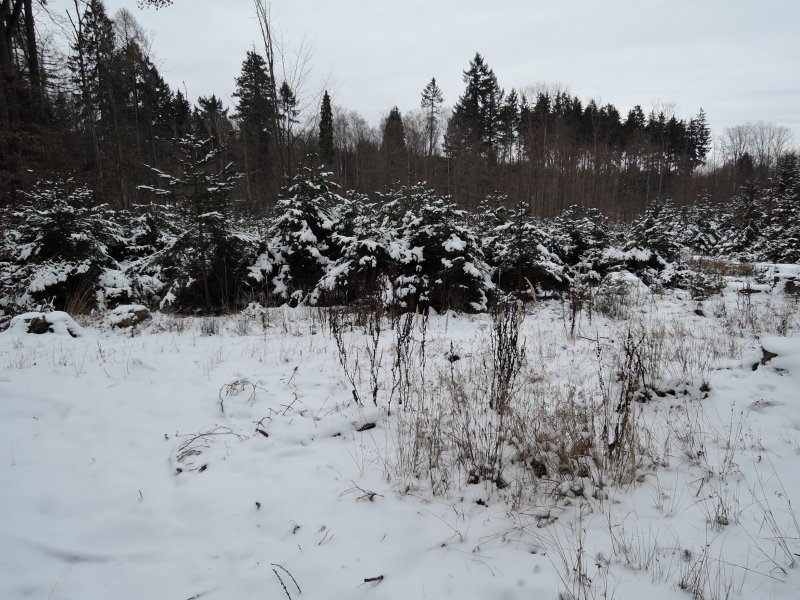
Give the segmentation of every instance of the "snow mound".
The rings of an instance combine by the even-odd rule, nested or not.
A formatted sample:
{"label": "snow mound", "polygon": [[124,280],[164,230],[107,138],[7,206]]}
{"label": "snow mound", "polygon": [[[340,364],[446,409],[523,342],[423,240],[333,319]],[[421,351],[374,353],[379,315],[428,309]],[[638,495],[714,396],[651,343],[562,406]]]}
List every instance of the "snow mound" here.
{"label": "snow mound", "polygon": [[107,318],[108,323],[113,327],[119,327],[124,328],[131,327],[148,319],[151,317],[149,309],[143,305],[139,304],[128,304],[118,306],[110,312]]}
{"label": "snow mound", "polygon": [[19,333],[54,333],[60,335],[68,335],[74,338],[80,336],[83,332],[81,327],[74,321],[70,315],[62,311],[46,312],[29,312],[18,315],[12,318],[7,331]]}
{"label": "snow mound", "polygon": [[619,286],[623,287],[630,293],[638,294],[640,297],[645,298],[650,296],[651,292],[647,285],[636,275],[628,271],[610,272],[606,277],[605,282],[608,286]]}

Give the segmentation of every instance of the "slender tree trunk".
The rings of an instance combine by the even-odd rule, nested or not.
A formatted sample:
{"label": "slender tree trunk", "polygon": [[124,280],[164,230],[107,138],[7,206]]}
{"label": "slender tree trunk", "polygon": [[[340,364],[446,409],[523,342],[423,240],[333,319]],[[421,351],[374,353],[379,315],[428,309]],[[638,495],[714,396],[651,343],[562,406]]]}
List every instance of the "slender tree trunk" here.
{"label": "slender tree trunk", "polygon": [[244,164],[244,173],[245,197],[252,208],[253,202],[251,183],[251,170],[249,162],[249,158],[247,138],[245,128],[246,126],[242,125],[241,136]]}
{"label": "slender tree trunk", "polygon": [[25,33],[28,57],[28,63],[30,86],[32,96],[31,101],[34,118],[33,120],[42,121],[45,112],[43,103],[44,99],[41,73],[39,64],[36,40],[34,18],[32,7],[32,0],[24,0],[25,20]]}
{"label": "slender tree trunk", "polygon": [[2,0],[0,7],[0,87],[4,88],[0,102],[0,119],[6,127],[19,121],[19,102],[17,90],[17,71],[14,63],[12,51],[13,38],[23,4],[23,0],[15,0],[12,5],[11,0]]}
{"label": "slender tree trunk", "polygon": [[200,259],[201,265],[201,277],[205,302],[205,306],[207,311],[211,308],[211,299],[209,281],[209,268],[207,252],[207,244],[205,238],[205,229],[201,213],[202,209],[200,199],[200,186],[196,176],[193,181],[193,191],[194,217],[197,221]]}

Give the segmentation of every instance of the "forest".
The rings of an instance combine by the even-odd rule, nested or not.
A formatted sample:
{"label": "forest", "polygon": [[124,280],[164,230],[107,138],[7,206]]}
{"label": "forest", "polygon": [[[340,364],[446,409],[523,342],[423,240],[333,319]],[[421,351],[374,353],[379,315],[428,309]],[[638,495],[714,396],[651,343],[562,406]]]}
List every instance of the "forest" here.
{"label": "forest", "polygon": [[[492,53],[468,46],[457,73],[418,73],[411,109],[390,104],[375,123],[342,102],[345,93],[327,80],[312,91],[306,54],[289,63],[266,0],[141,0],[111,15],[101,0],[0,0],[0,509],[0,597],[97,600],[360,599],[651,600],[797,600],[800,587],[800,520],[792,502],[800,497],[800,155],[786,126],[757,120],[715,130],[711,105],[680,112],[668,103],[615,104],[575,96],[560,84],[506,88]],[[157,18],[188,4],[207,30],[235,29],[207,17],[241,8],[252,12],[260,38],[233,63],[229,89],[209,89],[197,98],[157,55],[135,14]],[[766,57],[775,59],[797,32],[775,33],[776,4],[659,2],[687,31],[668,30],[670,49],[682,45],[711,19],[769,40]],[[650,38],[655,2],[516,3],[420,2],[427,12],[456,8],[481,27],[487,14],[503,22],[562,4],[553,19],[572,28],[595,3],[608,19],[624,19],[622,6],[648,22],[634,33]],[[305,20],[309,10],[405,10],[416,18],[414,2],[291,1]],[[744,66],[726,54],[720,78],[702,84],[722,99]],[[751,94],[765,111],[793,82],[780,70],[780,88]],[[616,54],[628,47],[591,21]],[[192,38],[188,64],[207,68],[197,44]],[[470,43],[487,41],[451,24],[444,24]],[[458,94],[446,98],[442,83],[457,75]],[[699,48],[714,47],[703,28]],[[579,52],[595,51],[594,44],[579,40]]]}
{"label": "forest", "polygon": [[[719,133],[713,162],[710,117],[698,106],[696,114],[680,116],[667,104],[646,111],[638,104],[623,116],[613,104],[579,99],[557,85],[505,90],[480,52],[465,61],[463,93],[448,106],[435,78],[422,74],[419,109],[403,113],[394,105],[376,125],[337,103],[325,89],[315,98],[298,98],[298,66],[291,77],[277,60],[267,5],[256,2],[264,47],[246,52],[235,81],[234,104],[228,107],[212,92],[192,100],[160,75],[145,32],[127,9],[110,16],[101,0],[75,0],[66,15],[65,40],[38,39],[36,20],[53,19],[46,4],[25,0],[2,0],[0,115],[0,302],[6,311],[45,304],[80,311],[134,301],[184,311],[221,311],[244,307],[250,302],[331,304],[371,299],[398,306],[482,310],[498,292],[535,296],[566,293],[580,282],[595,286],[607,273],[627,269],[653,284],[694,288],[699,277],[685,260],[693,254],[785,262],[798,261],[798,160],[788,128],[765,122],[744,123]],[[170,3],[150,0],[139,6],[168,9]]]}

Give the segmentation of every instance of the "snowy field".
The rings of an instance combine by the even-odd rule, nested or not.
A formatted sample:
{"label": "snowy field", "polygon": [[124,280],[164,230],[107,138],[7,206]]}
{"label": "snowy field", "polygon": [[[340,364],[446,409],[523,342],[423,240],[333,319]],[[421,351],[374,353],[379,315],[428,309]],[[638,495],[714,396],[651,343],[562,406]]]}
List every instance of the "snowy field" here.
{"label": "snowy field", "polygon": [[93,599],[380,598],[392,599],[677,598],[797,599],[800,595],[800,532],[796,511],[800,498],[800,349],[797,297],[784,292],[785,276],[797,276],[797,267],[784,267],[751,279],[729,277],[723,294],[698,303],[681,291],[655,294],[628,281],[627,294],[595,300],[592,311],[551,300],[501,314],[412,316],[394,321],[309,308],[256,310],[220,318],[182,318],[161,314],[132,329],[112,327],[110,317],[81,320],[78,338],[61,327],[51,334],[32,336],[16,325],[0,335],[0,599]]}

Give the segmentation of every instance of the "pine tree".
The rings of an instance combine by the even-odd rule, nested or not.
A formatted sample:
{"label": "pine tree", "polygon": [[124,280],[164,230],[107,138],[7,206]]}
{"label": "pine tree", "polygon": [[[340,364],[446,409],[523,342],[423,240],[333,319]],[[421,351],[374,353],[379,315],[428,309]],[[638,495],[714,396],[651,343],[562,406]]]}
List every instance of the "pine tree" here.
{"label": "pine tree", "polygon": [[0,300],[0,305],[14,304],[30,308],[43,301],[63,310],[88,310],[96,307],[101,278],[109,270],[118,270],[119,266],[112,255],[115,246],[122,241],[121,231],[112,219],[107,205],[95,203],[92,190],[71,180],[39,181],[32,189],[24,194],[25,202],[15,210],[2,215],[8,228],[0,244],[8,254],[8,265],[4,265],[0,277],[9,289],[10,295]]}
{"label": "pine tree", "polygon": [[778,160],[770,188],[766,193],[765,202],[773,207],[763,235],[763,257],[771,261],[786,263],[800,263],[800,159],[796,153],[788,153],[781,156]]}
{"label": "pine tree", "polygon": [[384,303],[390,275],[395,267],[388,251],[397,244],[395,231],[382,223],[379,205],[371,202],[366,195],[350,192],[345,197],[337,200],[337,206],[331,209],[331,215],[335,223],[330,241],[338,257],[327,265],[324,273],[312,294],[315,304],[343,304],[355,302]]}
{"label": "pine tree", "polygon": [[320,159],[328,165],[332,165],[335,151],[334,147],[333,128],[333,115],[330,97],[326,89],[324,93],[321,105],[320,114],[318,147]]}
{"label": "pine tree", "polygon": [[176,160],[180,167],[180,173],[172,174],[156,171],[157,176],[167,185],[163,187],[140,186],[141,190],[150,192],[173,203],[180,219],[181,233],[164,249],[139,266],[140,271],[152,269],[170,282],[170,288],[163,300],[170,300],[177,309],[200,307],[207,311],[225,309],[235,306],[240,299],[247,266],[252,263],[255,241],[235,229],[229,195],[240,177],[231,164],[221,167],[217,167],[219,151],[210,138],[201,138],[190,134],[173,142],[177,152]]}
{"label": "pine tree", "polygon": [[241,136],[243,153],[241,161],[244,167],[245,177],[245,196],[251,202],[264,201],[263,194],[268,188],[268,174],[267,167],[273,154],[275,116],[278,109],[272,99],[273,86],[268,70],[268,65],[261,55],[253,51],[248,51],[242,66],[240,75],[236,79],[236,86],[233,96],[238,100],[236,114]]}
{"label": "pine tree", "polygon": [[272,103],[270,97],[271,84],[266,62],[261,55],[253,51],[248,51],[243,62],[240,75],[235,80],[236,88],[232,95],[238,99],[236,115],[241,127],[246,130],[246,135],[253,140],[268,134],[276,108]]}
{"label": "pine tree", "polygon": [[391,180],[402,179],[407,167],[407,155],[404,126],[399,108],[395,106],[390,111],[384,123],[381,147],[381,152],[384,156],[387,172]]}
{"label": "pine tree", "polygon": [[105,132],[109,126],[110,104],[107,92],[110,88],[110,67],[114,46],[113,22],[107,16],[104,5],[101,0],[90,0],[83,14],[78,16],[75,25],[75,39],[72,45],[68,64],[75,91],[74,100],[80,120],[80,127],[90,135],[96,166],[101,180],[104,176],[103,149],[105,139],[109,135]]}
{"label": "pine tree", "polygon": [[[528,214],[528,206],[524,203],[520,203],[510,210],[497,205],[499,199],[496,194],[487,197],[486,206],[495,206],[488,219],[480,218],[480,223],[476,223],[477,230],[488,229],[483,236],[483,247],[488,260],[494,269],[494,281],[502,291],[529,298],[539,290],[563,290],[568,282],[561,260],[547,248],[550,242],[546,231],[535,223]],[[508,203],[508,198],[503,196],[503,202]]]}
{"label": "pine tree", "polygon": [[270,281],[274,295],[296,305],[307,300],[314,301],[316,296],[309,297],[325,273],[325,268],[338,258],[337,247],[333,240],[335,223],[334,208],[343,202],[338,193],[338,186],[329,179],[330,173],[314,169],[302,163],[288,188],[282,190],[275,208],[275,217],[270,230],[271,247],[268,257],[260,262],[269,264]]}
{"label": "pine tree", "polygon": [[500,88],[493,70],[489,68],[480,54],[476,53],[463,77],[467,88],[453,109],[453,114],[448,124],[447,146],[451,154],[466,151],[496,158],[501,126],[501,115],[504,93]]}
{"label": "pine tree", "polygon": [[188,133],[191,126],[191,106],[189,102],[179,89],[174,96],[172,101],[171,114],[173,138],[178,138],[182,137]]}
{"label": "pine tree", "polygon": [[211,140],[214,148],[218,150],[227,144],[228,139],[231,128],[227,108],[223,106],[221,99],[212,94],[210,97],[200,96],[193,114],[196,131],[203,137]]}
{"label": "pine tree", "polygon": [[656,253],[667,262],[673,262],[678,258],[681,248],[677,240],[678,236],[676,229],[679,225],[678,213],[670,201],[659,199],[651,203],[642,215],[631,225],[631,247],[637,247],[647,249]]}
{"label": "pine tree", "polygon": [[287,173],[292,173],[292,161],[294,154],[294,126],[299,123],[299,110],[297,97],[287,81],[284,81],[278,93],[278,112],[282,129],[281,133],[286,151],[286,169]]}
{"label": "pine tree", "polygon": [[690,120],[689,127],[689,138],[690,146],[689,159],[693,169],[705,163],[705,159],[711,147],[711,134],[709,130],[705,113],[701,107],[697,116]]}
{"label": "pine tree", "polygon": [[411,309],[432,307],[437,310],[451,309],[475,312],[487,309],[488,295],[494,287],[491,278],[491,269],[485,260],[479,239],[467,224],[467,212],[457,208],[450,199],[435,196],[431,191],[418,185],[390,191],[382,201],[383,222],[393,229],[394,240],[390,252],[395,261],[393,279],[395,300],[404,308]]}
{"label": "pine tree", "polygon": [[519,100],[516,91],[512,89],[506,98],[502,106],[499,117],[498,145],[501,150],[504,159],[509,160],[512,158],[517,135],[520,112],[519,105]]}
{"label": "pine tree", "polygon": [[593,262],[602,249],[609,245],[610,236],[608,219],[597,209],[574,205],[561,212],[552,222],[552,249],[565,264],[572,266],[584,265],[591,268]]}
{"label": "pine tree", "polygon": [[114,21],[116,46],[110,60],[108,85],[114,113],[116,167],[118,175],[130,189],[122,189],[123,201],[133,195],[133,182],[140,178],[141,163],[145,161],[155,166],[160,162],[167,140],[172,137],[172,122],[173,96],[172,91],[161,75],[143,47],[146,41],[144,32],[129,12],[121,8]]}
{"label": "pine tree", "polygon": [[425,115],[425,131],[427,143],[427,156],[431,158],[434,154],[439,135],[441,111],[444,99],[441,90],[433,77],[423,90],[421,96],[421,107]]}

